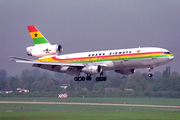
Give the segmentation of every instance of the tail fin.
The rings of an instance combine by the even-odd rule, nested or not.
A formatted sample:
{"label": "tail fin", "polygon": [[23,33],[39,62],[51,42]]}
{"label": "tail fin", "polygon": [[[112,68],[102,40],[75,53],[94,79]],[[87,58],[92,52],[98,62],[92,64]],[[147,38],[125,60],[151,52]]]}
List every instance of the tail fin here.
{"label": "tail fin", "polygon": [[43,44],[48,43],[50,43],[48,41],[40,32],[35,26],[27,26],[27,27],[29,31],[33,41],[35,45]]}

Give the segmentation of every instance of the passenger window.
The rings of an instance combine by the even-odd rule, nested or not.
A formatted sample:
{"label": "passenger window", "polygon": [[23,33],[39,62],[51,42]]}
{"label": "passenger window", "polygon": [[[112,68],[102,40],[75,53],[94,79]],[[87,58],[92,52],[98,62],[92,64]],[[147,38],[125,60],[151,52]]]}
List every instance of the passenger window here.
{"label": "passenger window", "polygon": [[129,55],[131,52],[132,51],[129,51]]}
{"label": "passenger window", "polygon": [[122,53],[125,54],[125,51]]}
{"label": "passenger window", "polygon": [[110,55],[112,54],[111,52]]}
{"label": "passenger window", "polygon": [[126,55],[128,52],[129,51],[126,51]]}
{"label": "passenger window", "polygon": [[99,53],[99,56],[101,56],[101,53]]}
{"label": "passenger window", "polygon": [[102,54],[105,55],[105,53]]}
{"label": "passenger window", "polygon": [[92,54],[87,55],[90,57],[91,55]]}
{"label": "passenger window", "polygon": [[122,52],[119,52],[120,55]]}
{"label": "passenger window", "polygon": [[94,54],[91,55],[94,56]]}
{"label": "passenger window", "polygon": [[117,54],[117,53],[118,52],[114,53]]}

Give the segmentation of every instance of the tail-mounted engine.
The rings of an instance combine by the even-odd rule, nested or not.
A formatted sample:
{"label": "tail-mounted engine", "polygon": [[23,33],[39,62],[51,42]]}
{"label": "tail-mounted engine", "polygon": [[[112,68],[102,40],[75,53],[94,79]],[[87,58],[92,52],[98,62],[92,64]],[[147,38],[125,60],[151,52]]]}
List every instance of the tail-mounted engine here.
{"label": "tail-mounted engine", "polygon": [[41,57],[43,57],[51,55],[56,55],[62,52],[63,50],[62,46],[60,45],[44,45],[42,46],[35,46],[27,47],[27,55],[40,58]]}

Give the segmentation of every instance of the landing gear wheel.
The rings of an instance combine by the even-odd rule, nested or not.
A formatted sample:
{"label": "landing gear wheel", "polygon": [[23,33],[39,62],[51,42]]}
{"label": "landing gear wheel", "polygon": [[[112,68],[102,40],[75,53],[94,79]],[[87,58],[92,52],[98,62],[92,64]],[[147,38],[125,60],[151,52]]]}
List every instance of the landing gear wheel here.
{"label": "landing gear wheel", "polygon": [[84,81],[85,79],[85,77],[74,77],[74,81]]}
{"label": "landing gear wheel", "polygon": [[89,81],[93,78],[91,76],[87,76],[86,79],[87,80]]}
{"label": "landing gear wheel", "polygon": [[96,81],[99,81],[99,77],[96,77]]}
{"label": "landing gear wheel", "polygon": [[106,81],[108,79],[105,77],[96,77],[96,81]]}
{"label": "landing gear wheel", "polygon": [[78,81],[80,79],[78,77],[74,77],[74,81]]}
{"label": "landing gear wheel", "polygon": [[149,72],[148,75],[150,77],[154,76],[153,75],[151,70],[154,68],[151,67],[149,68],[148,69]]}
{"label": "landing gear wheel", "polygon": [[85,79],[85,77],[81,77],[81,81],[84,81]]}
{"label": "landing gear wheel", "polygon": [[147,75],[150,77],[152,77],[154,75],[151,73]]}
{"label": "landing gear wheel", "polygon": [[103,81],[106,81],[108,79],[105,77],[103,77]]}

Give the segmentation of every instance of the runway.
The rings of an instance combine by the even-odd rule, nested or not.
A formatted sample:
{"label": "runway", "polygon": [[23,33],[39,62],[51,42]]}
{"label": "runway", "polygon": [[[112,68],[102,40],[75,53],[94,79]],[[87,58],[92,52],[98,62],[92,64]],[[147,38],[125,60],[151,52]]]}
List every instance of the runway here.
{"label": "runway", "polygon": [[28,101],[0,101],[0,103],[6,103],[21,104],[58,104],[73,105],[92,105],[107,106],[121,106],[136,107],[151,107],[166,108],[180,108],[180,106],[176,106],[164,105],[151,105],[135,104],[120,104],[104,103],[85,103],[69,102],[44,102]]}

